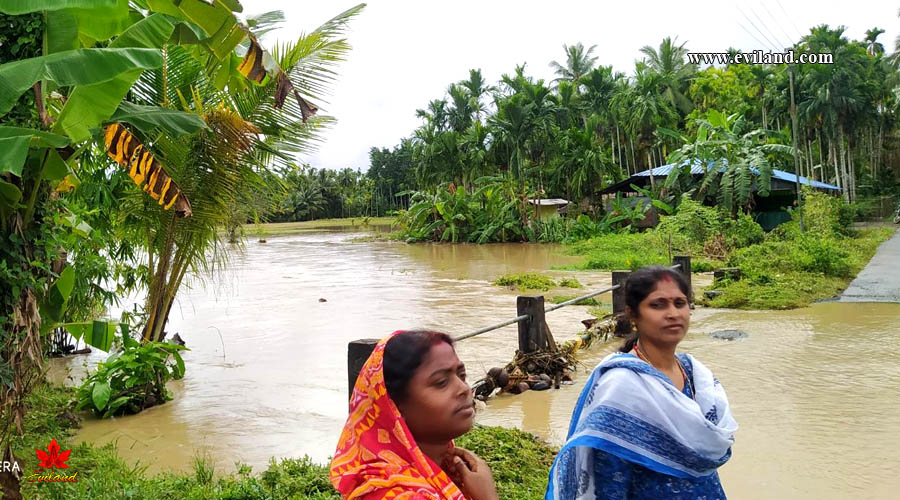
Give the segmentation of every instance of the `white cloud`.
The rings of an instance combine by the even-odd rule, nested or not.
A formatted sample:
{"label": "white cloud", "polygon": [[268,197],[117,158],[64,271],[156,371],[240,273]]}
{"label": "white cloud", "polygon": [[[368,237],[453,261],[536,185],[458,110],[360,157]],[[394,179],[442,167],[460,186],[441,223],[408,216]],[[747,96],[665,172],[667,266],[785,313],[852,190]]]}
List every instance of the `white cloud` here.
{"label": "white cloud", "polygon": [[[847,25],[846,37],[862,40],[865,30],[877,26],[888,31],[878,39],[891,52],[900,22],[895,4],[876,0],[859,4],[815,1],[759,0],[732,3],[706,0],[690,2],[636,1],[547,1],[469,0],[439,1],[373,0],[353,22],[348,37],[353,49],[322,111],[339,119],[316,154],[300,159],[317,167],[368,169],[368,150],[372,147],[392,147],[419,125],[415,110],[442,96],[449,84],[467,77],[469,68],[481,68],[486,79],[494,84],[503,73],[513,73],[516,64],[527,62],[527,73],[539,78],[553,79],[549,61],[564,60],[563,44],[597,45],[598,62],[630,75],[642,45],[657,46],[664,36],[676,36],[693,51],[723,51],[732,46],[744,51],[768,48],[759,43],[789,44],[816,24]],[[342,0],[323,2],[247,1],[243,3],[248,14],[283,9],[287,19],[286,27],[269,35],[266,41],[295,38],[359,2]]]}

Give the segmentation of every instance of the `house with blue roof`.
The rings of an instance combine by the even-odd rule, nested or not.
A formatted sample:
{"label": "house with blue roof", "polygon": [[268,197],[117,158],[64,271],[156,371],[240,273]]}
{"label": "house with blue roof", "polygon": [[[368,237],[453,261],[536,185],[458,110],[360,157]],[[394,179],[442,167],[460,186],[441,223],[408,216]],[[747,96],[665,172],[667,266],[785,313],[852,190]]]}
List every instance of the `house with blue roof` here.
{"label": "house with blue roof", "polygon": [[[837,186],[813,180],[781,170],[772,169],[771,188],[768,196],[760,196],[755,182],[752,188],[753,192],[752,213],[756,221],[767,231],[782,223],[790,220],[790,215],[787,209],[796,201],[796,191],[798,183],[811,188],[836,195],[841,195],[841,189]],[[645,196],[635,190],[632,185],[647,189],[659,182],[665,182],[668,176],[677,165],[673,163],[636,173],[627,178],[600,191],[601,199],[615,196],[620,193],[627,197],[644,200],[649,204]],[[691,175],[698,183],[706,172],[705,168],[697,161],[691,168]],[[654,208],[648,216],[648,225],[654,225],[658,218]],[[758,171],[754,170],[754,175],[758,175]]]}

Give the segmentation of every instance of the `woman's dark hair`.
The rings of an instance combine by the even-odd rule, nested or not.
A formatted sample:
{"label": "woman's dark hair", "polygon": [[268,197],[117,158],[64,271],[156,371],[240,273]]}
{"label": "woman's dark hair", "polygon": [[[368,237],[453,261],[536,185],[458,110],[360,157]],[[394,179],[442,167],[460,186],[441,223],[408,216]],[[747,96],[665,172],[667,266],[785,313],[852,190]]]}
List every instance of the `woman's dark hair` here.
{"label": "woman's dark hair", "polygon": [[408,386],[415,372],[422,363],[425,356],[433,346],[444,342],[452,346],[454,345],[453,339],[448,335],[440,332],[424,330],[413,330],[400,333],[389,339],[384,349],[383,368],[386,387],[389,396],[396,403],[402,402],[406,399]]}
{"label": "woman's dark hair", "polygon": [[[644,267],[629,274],[624,286],[625,303],[636,318],[639,314],[639,306],[656,288],[659,282],[666,279],[672,279],[689,300],[691,300],[691,291],[689,283],[682,274],[670,268],[660,266]],[[633,332],[626,338],[625,342],[619,350],[626,353],[631,351],[638,340],[638,332]]]}

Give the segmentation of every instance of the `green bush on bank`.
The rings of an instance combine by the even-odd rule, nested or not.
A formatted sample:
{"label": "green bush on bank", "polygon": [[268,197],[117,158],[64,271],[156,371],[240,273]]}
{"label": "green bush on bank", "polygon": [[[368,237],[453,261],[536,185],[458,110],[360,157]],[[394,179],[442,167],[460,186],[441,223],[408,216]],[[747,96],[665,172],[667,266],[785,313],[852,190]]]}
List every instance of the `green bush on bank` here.
{"label": "green bush on bank", "polygon": [[123,350],[114,352],[87,377],[77,391],[77,409],[89,409],[103,418],[121,414],[133,414],[172,399],[173,395],[166,389],[165,384],[170,380],[183,378],[185,371],[185,364],[179,352],[187,349],[183,346],[162,342],[151,342],[143,345],[132,339],[125,333]]}
{"label": "green bush on bank", "polygon": [[[28,411],[24,422],[25,434],[13,440],[13,452],[22,463],[25,477],[37,468],[36,448],[46,448],[51,439],[56,439],[62,450],[72,449],[64,474],[70,475],[77,472],[77,481],[69,483],[22,482],[23,498],[39,500],[120,500],[124,498],[143,499],[200,500],[336,500],[340,498],[328,479],[328,466],[313,463],[309,458],[271,460],[267,468],[259,474],[254,473],[251,467],[238,464],[236,472],[222,475],[215,474],[215,463],[208,458],[197,457],[191,471],[183,473],[162,472],[150,475],[144,466],[130,466],[118,456],[114,444],[98,446],[87,443],[74,444],[73,433],[74,390],[40,384],[27,398]],[[541,500],[546,487],[549,469],[557,451],[528,433],[513,429],[477,426],[471,432],[458,440],[457,444],[471,450],[486,460],[492,468],[501,498]]]}
{"label": "green bush on bank", "polygon": [[611,234],[599,236],[574,244],[569,252],[586,257],[584,262],[576,267],[580,269],[613,270],[632,270],[651,265],[666,265],[670,259],[666,249],[652,232],[639,233]]}
{"label": "green bush on bank", "polygon": [[816,300],[834,297],[843,291],[849,282],[871,259],[880,244],[893,234],[895,228],[889,227],[859,231],[852,230],[851,225],[856,212],[854,207],[845,203],[841,198],[815,192],[805,192],[804,218],[805,231],[801,231],[799,211],[792,212],[792,221],[781,225],[767,235],[762,243],[733,251],[728,260],[728,265],[741,268],[743,276],[742,281],[717,283],[716,288],[725,293],[705,303],[710,306],[749,309],[786,309],[806,306]]}
{"label": "green bush on bank", "polygon": [[792,212],[793,220],[778,227],[767,235],[749,215],[739,214],[735,219],[715,208],[704,206],[688,198],[683,199],[675,215],[662,217],[660,223],[655,229],[641,233],[603,235],[573,244],[570,252],[586,257],[580,268],[608,270],[626,269],[631,270],[650,265],[669,265],[674,254],[693,255],[693,271],[704,272],[727,266],[741,268],[743,278],[740,282],[717,282],[714,287],[724,293],[708,301],[698,294],[699,302],[710,306],[749,309],[783,309],[807,306],[815,300],[833,297],[842,291],[848,283],[869,261],[879,245],[892,235],[893,227],[857,232],[850,227],[857,210],[838,197],[816,192],[806,192],[804,210],[805,231],[800,231],[799,211]]}

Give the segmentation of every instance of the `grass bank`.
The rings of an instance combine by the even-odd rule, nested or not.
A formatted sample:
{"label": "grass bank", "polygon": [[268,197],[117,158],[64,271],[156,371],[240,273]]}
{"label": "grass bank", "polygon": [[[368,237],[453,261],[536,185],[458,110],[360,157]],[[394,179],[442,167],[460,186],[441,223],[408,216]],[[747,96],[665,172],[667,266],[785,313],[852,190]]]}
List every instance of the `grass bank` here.
{"label": "grass bank", "polygon": [[632,270],[650,265],[669,265],[674,254],[692,255],[693,271],[702,272],[724,267],[736,267],[741,270],[742,280],[714,282],[712,287],[721,294],[709,300],[697,289],[696,296],[698,303],[714,307],[749,309],[787,309],[804,307],[818,300],[832,298],[842,292],[871,259],[880,244],[893,234],[895,227],[852,228],[854,209],[837,198],[818,193],[806,193],[805,214],[805,231],[800,231],[799,214],[795,212],[792,220],[767,233],[746,214],[734,218],[688,199],[683,200],[676,215],[664,217],[655,229],[639,233],[605,234],[570,245],[570,253],[584,257],[577,269]]}
{"label": "grass bank", "polygon": [[[57,500],[77,498],[82,500],[159,499],[198,500],[218,499],[239,500],[283,500],[287,499],[336,500],[340,498],[329,483],[327,466],[311,462],[308,458],[272,460],[266,469],[257,473],[248,466],[238,466],[235,474],[217,475],[210,459],[197,458],[191,472],[148,474],[144,468],[129,465],[119,458],[113,445],[73,444],[74,423],[71,417],[73,390],[45,385],[37,388],[29,397],[24,436],[14,441],[14,452],[24,463],[23,471],[26,478],[38,465],[35,449],[45,449],[52,439],[56,439],[62,450],[72,450],[64,473],[70,475],[77,472],[77,482],[55,483],[22,481],[23,498]],[[477,426],[473,431],[457,441],[459,445],[470,449],[485,459],[492,467],[501,499],[542,500],[550,465],[557,451],[530,434],[518,430]]]}
{"label": "grass bank", "polygon": [[745,309],[787,309],[804,307],[818,300],[833,298],[845,290],[854,277],[862,270],[875,253],[879,245],[891,237],[896,228],[883,227],[872,229],[862,229],[850,236],[836,239],[827,239],[814,236],[804,236],[788,239],[769,238],[766,242],[736,251],[729,262],[742,270],[743,278],[738,281],[725,281],[713,284],[713,288],[720,290],[722,294],[712,299],[700,298],[700,303],[713,307]]}
{"label": "grass bank", "polygon": [[295,222],[261,223],[259,225],[251,224],[247,224],[243,226],[244,234],[251,236],[267,236],[304,231],[338,228],[354,228],[363,229],[373,226],[389,226],[396,220],[392,217],[368,217],[362,218],[358,217],[356,218],[345,218],[321,219],[309,221]]}

